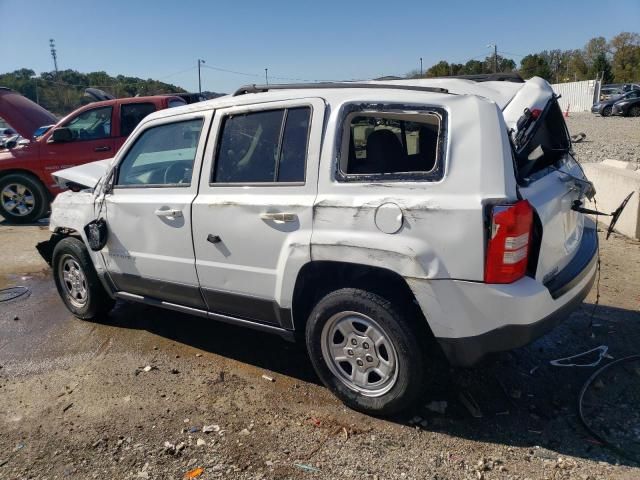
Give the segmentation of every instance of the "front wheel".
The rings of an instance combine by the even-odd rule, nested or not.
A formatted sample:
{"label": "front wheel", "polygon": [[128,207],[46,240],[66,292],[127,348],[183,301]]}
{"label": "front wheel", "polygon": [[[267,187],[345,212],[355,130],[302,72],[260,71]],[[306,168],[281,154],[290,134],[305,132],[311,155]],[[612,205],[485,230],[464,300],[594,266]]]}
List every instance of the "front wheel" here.
{"label": "front wheel", "polygon": [[306,328],[306,342],[311,361],[322,382],[350,408],[372,415],[391,415],[408,408],[417,400],[422,390],[424,367],[423,355],[416,340],[418,336],[410,324],[389,301],[373,293],[358,289],[346,288],[332,292],[319,301],[309,317]]}
{"label": "front wheel", "polygon": [[104,316],[112,309],[114,302],[108,295],[101,283],[94,268],[88,252],[83,242],[75,237],[68,237],[61,240],[54,248],[52,259],[52,266],[57,289],[67,308],[77,317],[81,319],[90,320]]}
{"label": "front wheel", "polygon": [[607,117],[612,115],[612,106],[608,106],[604,107],[601,113],[601,114],[603,117]]}
{"label": "front wheel", "polygon": [[0,179],[0,214],[7,220],[13,223],[21,224],[34,222],[41,218],[46,212],[48,207],[48,196],[42,184],[36,179],[28,175],[18,173],[6,175]]}

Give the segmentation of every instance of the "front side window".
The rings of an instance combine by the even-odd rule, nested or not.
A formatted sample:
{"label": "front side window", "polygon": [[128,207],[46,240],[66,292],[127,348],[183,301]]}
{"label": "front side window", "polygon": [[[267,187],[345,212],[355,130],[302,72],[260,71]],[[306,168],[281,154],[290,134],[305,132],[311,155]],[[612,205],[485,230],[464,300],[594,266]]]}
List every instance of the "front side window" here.
{"label": "front side window", "polygon": [[439,116],[432,114],[355,114],[348,117],[346,132],[348,144],[348,155],[342,155],[340,169],[348,175],[374,175],[408,173],[429,173],[437,166],[440,122]]}
{"label": "front side window", "polygon": [[120,120],[120,136],[128,136],[145,117],[156,110],[154,103],[134,103],[132,104],[125,104],[121,105]]}
{"label": "front side window", "polygon": [[215,165],[212,175],[212,183],[262,183],[285,182],[304,182],[305,166],[311,110],[308,106],[297,108],[273,110],[226,116],[223,120]]}
{"label": "front side window", "polygon": [[72,141],[83,140],[94,140],[106,138],[111,136],[111,126],[112,106],[91,109],[81,113],[72,119],[64,125],[71,131]]}
{"label": "front side window", "polygon": [[193,165],[203,123],[203,119],[196,119],[151,127],[142,132],[119,165],[116,186],[188,186],[191,182],[193,170]]}

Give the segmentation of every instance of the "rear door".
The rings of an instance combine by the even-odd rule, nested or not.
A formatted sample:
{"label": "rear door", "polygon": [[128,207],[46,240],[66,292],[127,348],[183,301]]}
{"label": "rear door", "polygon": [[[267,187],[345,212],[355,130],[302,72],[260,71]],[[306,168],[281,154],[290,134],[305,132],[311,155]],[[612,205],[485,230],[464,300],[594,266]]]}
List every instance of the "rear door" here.
{"label": "rear door", "polygon": [[103,253],[108,270],[118,290],[197,308],[205,308],[199,289],[192,239],[191,205],[196,195],[200,160],[211,113],[198,113],[190,116],[170,117],[149,122],[120,157],[113,188],[105,197],[104,207],[109,229],[108,241]]}
{"label": "rear door", "polygon": [[313,206],[317,190],[318,163],[324,113],[324,102],[319,99],[302,99],[290,102],[281,102],[221,109],[216,111],[201,176],[199,194],[193,205],[193,229],[197,271],[204,298],[210,311],[254,321],[291,327],[290,298],[298,270],[309,261]]}
{"label": "rear door", "polygon": [[118,130],[115,140],[115,149],[117,152],[135,128],[147,115],[156,111],[157,107],[153,102],[142,102],[140,103],[123,103],[119,104],[119,111],[118,116],[119,120],[117,128]]}

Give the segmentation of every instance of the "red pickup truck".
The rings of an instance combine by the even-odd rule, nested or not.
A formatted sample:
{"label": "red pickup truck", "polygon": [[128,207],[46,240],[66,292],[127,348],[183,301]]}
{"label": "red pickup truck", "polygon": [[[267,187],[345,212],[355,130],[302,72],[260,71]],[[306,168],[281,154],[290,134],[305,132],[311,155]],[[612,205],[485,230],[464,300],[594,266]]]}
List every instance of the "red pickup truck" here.
{"label": "red pickup truck", "polygon": [[[60,190],[51,175],[55,171],[77,165],[113,157],[131,132],[145,116],[157,110],[187,104],[184,100],[174,95],[125,98],[91,103],[76,110],[58,122],[51,113],[12,90],[0,87],[0,116],[19,133],[22,138],[9,144],[9,148],[0,148],[0,216],[13,223],[28,223],[36,221],[48,212],[50,203]],[[34,133],[38,128],[49,124],[56,124],[39,137],[34,138]]]}

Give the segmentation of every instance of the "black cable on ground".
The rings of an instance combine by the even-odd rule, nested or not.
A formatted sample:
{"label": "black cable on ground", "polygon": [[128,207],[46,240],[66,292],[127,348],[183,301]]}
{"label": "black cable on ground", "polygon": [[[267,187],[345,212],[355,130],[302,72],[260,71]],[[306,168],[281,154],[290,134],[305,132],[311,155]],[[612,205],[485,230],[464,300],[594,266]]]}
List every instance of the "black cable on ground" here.
{"label": "black cable on ground", "polygon": [[6,302],[23,296],[30,293],[30,289],[25,286],[15,286],[13,287],[4,288],[0,289],[0,302]]}
{"label": "black cable on ground", "polygon": [[594,372],[584,384],[578,396],[578,411],[580,420],[591,436],[604,444],[607,447],[622,457],[637,463],[640,463],[640,458],[618,447],[591,428],[585,419],[583,409],[583,401],[585,393],[593,383],[597,377],[610,368],[621,363],[636,360],[640,360],[640,354],[636,354],[630,356],[624,357],[607,364]]}

